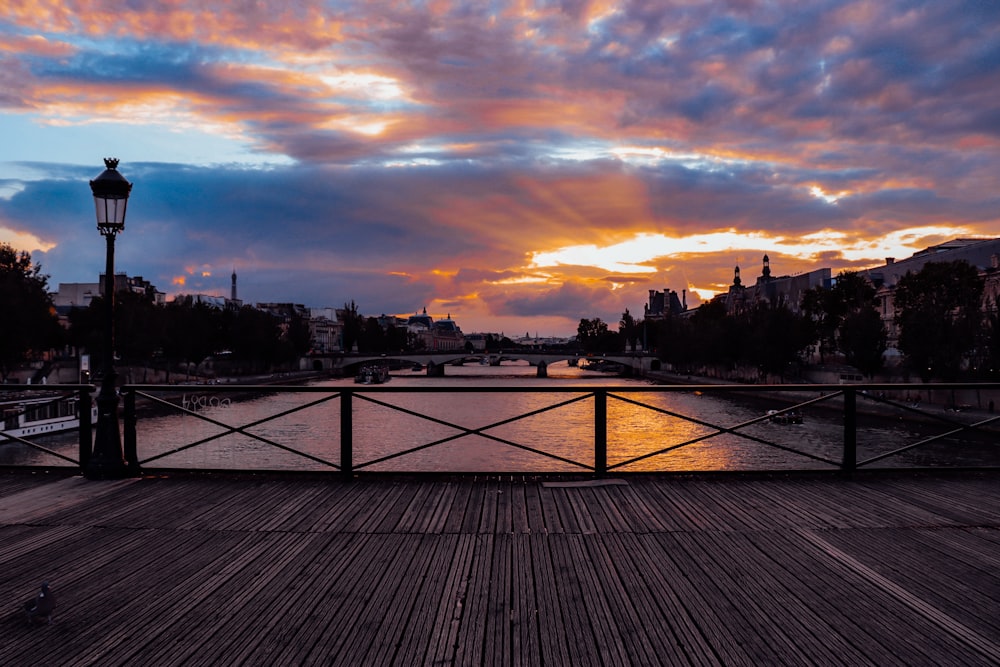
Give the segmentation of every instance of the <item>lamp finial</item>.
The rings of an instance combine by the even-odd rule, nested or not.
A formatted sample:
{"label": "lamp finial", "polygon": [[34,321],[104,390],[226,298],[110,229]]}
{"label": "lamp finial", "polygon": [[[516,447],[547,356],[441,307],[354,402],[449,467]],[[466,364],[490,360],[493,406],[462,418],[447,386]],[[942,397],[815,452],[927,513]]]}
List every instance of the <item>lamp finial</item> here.
{"label": "lamp finial", "polygon": [[104,158],[104,162],[107,169],[116,170],[119,163],[119,158]]}

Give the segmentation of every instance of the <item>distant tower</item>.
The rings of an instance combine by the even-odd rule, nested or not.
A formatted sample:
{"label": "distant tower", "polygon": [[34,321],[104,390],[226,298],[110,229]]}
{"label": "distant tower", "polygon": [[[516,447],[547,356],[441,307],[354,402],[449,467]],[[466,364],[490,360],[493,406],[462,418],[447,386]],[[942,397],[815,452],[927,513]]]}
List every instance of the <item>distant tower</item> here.
{"label": "distant tower", "polygon": [[237,301],[237,276],[235,266],[234,266],[231,278],[231,301]]}
{"label": "distant tower", "polygon": [[766,280],[770,278],[771,274],[769,263],[769,258],[766,253],[763,257],[763,262],[762,277]]}
{"label": "distant tower", "polygon": [[741,284],[740,269],[738,265],[735,268],[734,276],[733,285],[740,286]]}

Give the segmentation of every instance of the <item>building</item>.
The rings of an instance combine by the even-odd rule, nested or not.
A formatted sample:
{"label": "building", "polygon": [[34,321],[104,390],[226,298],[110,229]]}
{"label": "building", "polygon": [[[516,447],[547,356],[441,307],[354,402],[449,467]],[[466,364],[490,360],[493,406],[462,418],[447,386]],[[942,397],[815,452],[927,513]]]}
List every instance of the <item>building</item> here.
{"label": "building", "polygon": [[[114,288],[116,293],[127,291],[138,294],[146,295],[155,305],[162,305],[165,303],[166,295],[141,276],[130,277],[123,273],[117,273],[114,278]],[[103,295],[105,283],[105,274],[101,273],[99,285],[101,294]]]}
{"label": "building", "polygon": [[337,308],[311,308],[309,312],[309,323],[311,350],[313,354],[327,354],[341,351],[343,344],[343,323],[337,319]]}
{"label": "building", "polygon": [[979,274],[984,280],[983,308],[985,312],[994,310],[1000,297],[1000,238],[987,239],[956,239],[924,249],[905,259],[886,258],[884,265],[860,271],[876,288],[876,302],[884,325],[888,333],[887,359],[892,360],[900,354],[896,348],[899,331],[895,321],[896,314],[893,295],[899,279],[909,273],[918,273],[926,263],[964,261],[976,268]]}
{"label": "building", "polygon": [[644,312],[644,318],[652,320],[661,320],[668,316],[674,316],[679,315],[687,311],[686,294],[686,289],[682,291],[681,297],[679,297],[676,291],[665,289],[661,292],[653,289],[649,290],[649,302],[645,305]]}
{"label": "building", "polygon": [[67,312],[74,307],[85,308],[89,306],[94,297],[99,297],[103,291],[99,283],[59,283],[57,291],[51,294],[54,305],[60,313],[64,308]]}
{"label": "building", "polygon": [[727,292],[712,299],[725,302],[728,314],[737,314],[762,304],[783,305],[796,314],[800,312],[801,302],[806,291],[816,288],[829,288],[832,284],[830,268],[823,268],[797,275],[774,277],[771,273],[769,256],[765,254],[762,259],[762,267],[761,274],[752,286],[743,285],[739,266],[735,267],[733,282]]}
{"label": "building", "polygon": [[[105,285],[105,274],[101,273],[99,277],[99,282],[93,283],[59,283],[57,291],[51,294],[54,306],[58,309],[68,310],[74,307],[88,308],[93,298],[103,296]],[[119,273],[114,276],[115,293],[125,291],[146,295],[155,305],[164,305],[166,295],[141,276],[130,277],[123,273]]]}
{"label": "building", "polygon": [[448,351],[465,349],[465,337],[456,322],[449,315],[445,318],[436,322],[423,308],[423,313],[416,313],[408,318],[406,326],[408,332],[415,340],[416,348],[429,351]]}

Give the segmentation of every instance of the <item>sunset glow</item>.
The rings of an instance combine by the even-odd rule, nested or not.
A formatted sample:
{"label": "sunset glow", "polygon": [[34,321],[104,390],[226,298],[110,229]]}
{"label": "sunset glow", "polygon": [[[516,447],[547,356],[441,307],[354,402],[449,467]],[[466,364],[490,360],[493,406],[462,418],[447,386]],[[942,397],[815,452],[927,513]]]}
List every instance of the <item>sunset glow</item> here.
{"label": "sunset glow", "polygon": [[102,170],[102,157],[116,156],[133,186],[127,228],[118,241],[118,267],[171,293],[228,294],[234,265],[243,300],[338,307],[353,300],[364,314],[407,313],[426,307],[438,318],[450,313],[466,331],[540,331],[541,335],[571,335],[583,316],[617,322],[624,308],[641,313],[650,289],[686,290],[691,308],[728,288],[737,264],[752,281],[765,253],[775,274],[868,268],[956,237],[995,237],[1000,229],[1000,125],[1000,4],[987,2],[947,3],[849,0],[718,3],[470,3],[241,3],[218,0],[142,3],[12,0],[0,20],[0,133],[0,240],[32,253],[56,287],[59,282],[93,282],[104,266],[87,182]]}

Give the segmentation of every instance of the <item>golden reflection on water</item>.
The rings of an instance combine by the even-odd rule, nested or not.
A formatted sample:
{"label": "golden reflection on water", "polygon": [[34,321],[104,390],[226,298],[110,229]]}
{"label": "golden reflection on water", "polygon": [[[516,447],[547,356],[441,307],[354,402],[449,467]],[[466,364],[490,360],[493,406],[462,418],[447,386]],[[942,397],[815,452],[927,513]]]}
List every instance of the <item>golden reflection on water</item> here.
{"label": "golden reflection on water", "polygon": [[682,404],[687,397],[677,394],[669,396],[650,394],[617,394],[634,402],[625,402],[609,396],[608,405],[608,465],[612,467],[637,458],[646,457],[618,469],[625,471],[728,469],[732,464],[732,458],[720,441],[726,437],[718,435],[719,429],[652,409],[657,408],[684,415],[690,414]]}

